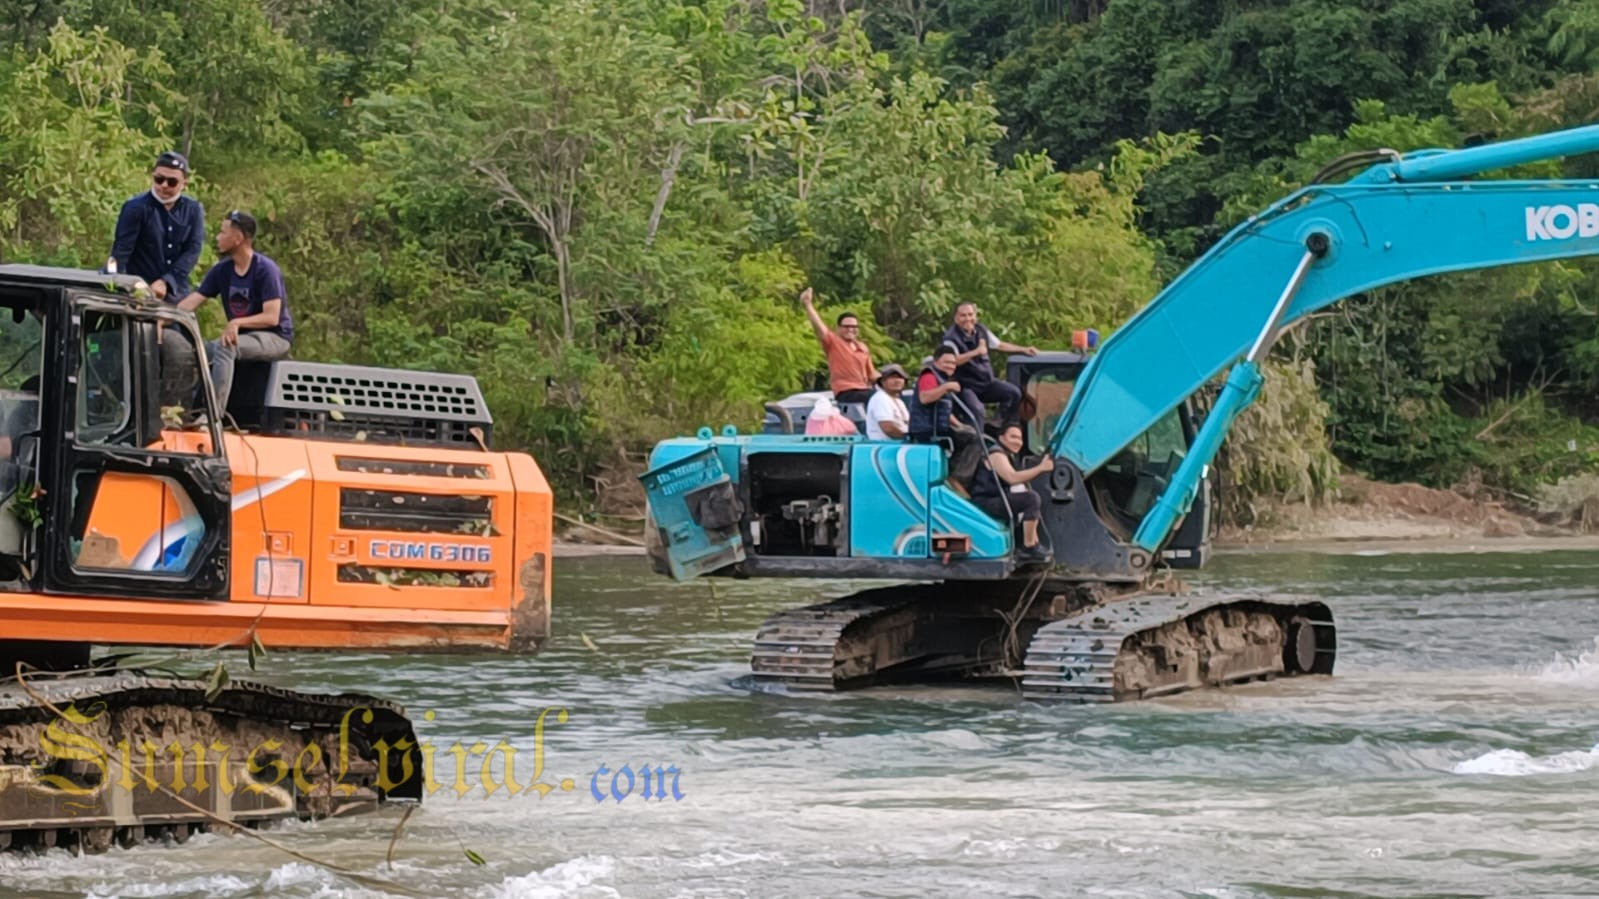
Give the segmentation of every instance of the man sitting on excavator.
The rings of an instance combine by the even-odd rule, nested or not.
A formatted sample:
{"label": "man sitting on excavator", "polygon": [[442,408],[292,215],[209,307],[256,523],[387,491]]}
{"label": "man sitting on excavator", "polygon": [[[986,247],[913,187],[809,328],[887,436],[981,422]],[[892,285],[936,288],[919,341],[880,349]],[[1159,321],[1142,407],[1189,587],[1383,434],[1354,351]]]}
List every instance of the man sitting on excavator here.
{"label": "man sitting on excavator", "polygon": [[837,332],[827,327],[814,307],[812,289],[808,287],[800,294],[800,301],[828,360],[831,390],[837,403],[867,403],[871,398],[873,391],[872,385],[878,376],[867,345],[859,339],[859,320],[855,314],[846,312],[837,318]]}
{"label": "man sitting on excavator", "polygon": [[[912,442],[930,443],[942,438],[950,438],[953,444],[950,462],[950,481],[964,494],[975,471],[981,455],[980,437],[975,427],[961,422],[957,416],[956,401],[952,398],[962,391],[961,385],[954,379],[956,350],[945,343],[935,350],[932,360],[925,365],[917,381],[917,401],[911,405],[909,420],[909,437]],[[958,412],[968,414],[962,405]]]}
{"label": "man sitting on excavator", "polygon": [[996,378],[989,354],[990,348],[1004,352],[1038,355],[1035,347],[1024,347],[1003,341],[979,321],[975,302],[966,301],[956,307],[953,323],[943,336],[943,341],[956,350],[956,379],[961,385],[960,401],[971,411],[975,427],[981,429],[984,418],[984,403],[999,403],[998,420],[1002,422],[1014,419],[1022,394],[1014,384]]}
{"label": "man sitting on excavator", "polygon": [[207,353],[211,360],[211,373],[218,409],[225,413],[232,384],[236,358],[249,361],[271,361],[288,357],[291,347],[293,331],[281,270],[273,260],[253,248],[257,227],[256,218],[239,210],[228,212],[215,240],[220,260],[207,273],[199,287],[181,300],[178,307],[192,311],[210,297],[220,297],[228,321],[220,337],[208,342]]}
{"label": "man sitting on excavator", "polygon": [[906,439],[909,425],[909,411],[901,396],[907,381],[907,374],[900,365],[891,363],[884,366],[878,379],[878,387],[867,406],[866,421],[866,435],[869,440],[880,441],[897,441]]}

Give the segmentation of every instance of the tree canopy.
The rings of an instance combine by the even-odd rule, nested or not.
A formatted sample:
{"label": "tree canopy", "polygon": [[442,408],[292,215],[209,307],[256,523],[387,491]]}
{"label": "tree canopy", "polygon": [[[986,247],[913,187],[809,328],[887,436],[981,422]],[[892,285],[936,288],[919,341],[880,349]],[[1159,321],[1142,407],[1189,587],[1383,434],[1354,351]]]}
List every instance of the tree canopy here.
{"label": "tree canopy", "polygon": [[[197,169],[191,191],[211,208],[248,207],[263,221],[258,245],[284,265],[303,358],[469,372],[482,382],[503,444],[533,450],[570,499],[593,501],[635,468],[652,440],[709,423],[754,424],[766,399],[822,383],[823,360],[794,297],[812,283],[826,315],[856,310],[879,361],[917,362],[963,299],[1014,340],[1063,347],[1076,327],[1110,331],[1233,225],[1351,149],[1449,147],[1566,127],[1599,118],[1599,13],[1585,0],[1061,0],[997,3],[986,0],[477,0],[241,0],[220,6],[176,0],[25,0],[0,15],[0,257],[96,267],[105,257],[118,204],[142,188],[159,149],[186,150]],[[1465,274],[1383,289],[1336,306],[1278,344],[1274,384],[1233,442],[1227,461],[1237,515],[1257,492],[1320,499],[1336,484],[1336,458],[1374,476],[1442,484],[1470,480],[1512,493],[1599,465],[1599,281],[1587,261]],[[1592,158],[1543,167],[1540,176],[1599,174]]]}

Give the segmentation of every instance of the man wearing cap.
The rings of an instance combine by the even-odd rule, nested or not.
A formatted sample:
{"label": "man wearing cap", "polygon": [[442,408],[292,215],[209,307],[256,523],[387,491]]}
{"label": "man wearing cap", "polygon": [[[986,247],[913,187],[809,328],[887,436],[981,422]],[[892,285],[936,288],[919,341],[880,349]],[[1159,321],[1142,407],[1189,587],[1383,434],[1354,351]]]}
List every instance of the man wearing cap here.
{"label": "man wearing cap", "polygon": [[1037,348],[1019,346],[1002,340],[979,322],[975,302],[962,302],[956,308],[953,323],[943,336],[943,342],[956,350],[956,379],[962,387],[959,399],[971,412],[974,420],[979,423],[984,421],[984,403],[999,403],[998,420],[1002,422],[1015,418],[1022,392],[1013,384],[996,378],[989,354],[990,348],[1004,352],[1037,355]]}
{"label": "man wearing cap", "polygon": [[901,396],[907,381],[907,374],[901,366],[892,363],[884,366],[877,380],[877,387],[868,404],[866,414],[866,436],[871,441],[900,441],[906,438],[909,426],[909,411]]}
{"label": "man wearing cap", "polygon": [[208,342],[212,378],[219,410],[226,411],[236,360],[269,361],[285,358],[291,349],[293,329],[280,268],[273,260],[252,248],[258,225],[254,217],[238,210],[228,212],[217,234],[216,247],[221,260],[208,271],[198,288],[179,303],[180,309],[195,310],[209,297],[221,297],[228,322],[219,338]]}
{"label": "man wearing cap", "polygon": [[878,376],[867,345],[859,339],[859,322],[856,314],[844,312],[837,319],[838,332],[827,327],[813,305],[813,290],[808,287],[800,294],[800,301],[828,359],[831,389],[838,403],[867,403],[871,398],[873,393],[872,384]]}
{"label": "man wearing cap", "polygon": [[120,209],[108,269],[113,262],[117,272],[143,278],[157,298],[175,301],[190,293],[190,275],[200,256],[205,228],[203,207],[197,200],[184,195],[190,170],[188,161],[182,154],[167,151],[157,158],[152,173],[152,189],[127,200]]}

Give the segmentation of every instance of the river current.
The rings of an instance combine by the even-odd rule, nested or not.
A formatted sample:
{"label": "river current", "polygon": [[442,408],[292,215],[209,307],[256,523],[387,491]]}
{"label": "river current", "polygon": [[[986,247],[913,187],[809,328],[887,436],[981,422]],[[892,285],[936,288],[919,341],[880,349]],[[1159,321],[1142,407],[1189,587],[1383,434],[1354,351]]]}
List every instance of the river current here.
{"label": "river current", "polygon": [[[151,845],[94,856],[0,854],[0,897],[673,896],[1520,896],[1599,893],[1599,550],[1483,554],[1223,553],[1198,580],[1208,587],[1260,589],[1325,597],[1339,625],[1338,673],[1110,707],[1063,707],[1024,702],[1002,685],[881,688],[830,696],[757,695],[741,688],[750,638],[764,615],[850,591],[845,582],[667,582],[634,557],[561,560],[556,586],[557,639],[536,658],[271,653],[259,678],[307,689],[361,690],[403,702],[434,751],[437,789],[411,814],[386,861],[401,807],[355,818],[289,825],[266,832],[285,846],[404,889],[357,883],[247,838],[203,834],[176,848]],[[459,771],[450,747],[482,745]],[[501,788],[507,755],[520,793]],[[483,779],[483,750],[502,746]]]}

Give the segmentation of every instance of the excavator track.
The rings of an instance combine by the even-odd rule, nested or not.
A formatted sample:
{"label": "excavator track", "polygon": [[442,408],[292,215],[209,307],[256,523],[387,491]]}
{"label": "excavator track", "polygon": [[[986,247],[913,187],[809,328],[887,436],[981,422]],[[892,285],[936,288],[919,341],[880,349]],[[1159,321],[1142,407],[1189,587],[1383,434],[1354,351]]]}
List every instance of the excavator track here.
{"label": "excavator track", "polygon": [[192,832],[234,824],[255,828],[276,819],[313,819],[370,811],[387,798],[422,798],[415,734],[400,705],[360,694],[307,694],[247,681],[231,681],[208,698],[208,683],[125,670],[32,675],[26,682],[0,681],[0,849],[68,847],[84,854],[158,838],[184,842]]}
{"label": "excavator track", "polygon": [[989,601],[946,585],[911,585],[876,589],[831,601],[780,612],[764,621],[756,635],[750,667],[756,685],[781,686],[790,691],[835,691],[881,681],[971,674],[1002,667],[1006,623],[997,611],[1014,607],[1015,598],[1007,595]]}
{"label": "excavator track", "polygon": [[1152,698],[1193,689],[1304,674],[1332,674],[1336,653],[1336,634],[1330,610],[1319,601],[1259,597],[1143,594],[1092,607],[1038,628],[1027,648],[1022,673],[1022,695],[1033,699],[1096,703]]}
{"label": "excavator track", "polygon": [[794,691],[832,691],[874,673],[878,668],[875,658],[860,658],[846,643],[843,634],[853,626],[860,626],[871,620],[883,625],[887,616],[905,612],[916,600],[909,597],[879,596],[885,591],[873,591],[820,604],[786,610],[765,620],[756,635],[751,662],[752,673],[756,684],[781,686]]}

